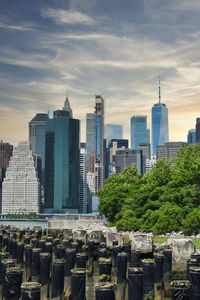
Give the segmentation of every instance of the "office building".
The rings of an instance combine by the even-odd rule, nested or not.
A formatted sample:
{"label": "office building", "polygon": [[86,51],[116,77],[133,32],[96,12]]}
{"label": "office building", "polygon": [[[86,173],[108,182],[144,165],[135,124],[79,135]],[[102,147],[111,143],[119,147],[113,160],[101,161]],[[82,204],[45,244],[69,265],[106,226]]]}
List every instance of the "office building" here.
{"label": "office building", "polygon": [[119,150],[124,150],[128,148],[128,140],[126,139],[111,139],[108,144],[107,153],[107,161],[108,167],[107,165],[108,171],[108,177],[109,177],[116,173],[115,162],[116,151]]}
{"label": "office building", "polygon": [[87,213],[87,164],[86,149],[86,145],[85,143],[81,143],[80,148],[80,189],[79,208],[79,213]]}
{"label": "office building", "polygon": [[200,118],[196,118],[196,143],[199,144],[200,142]]}
{"label": "office building", "polygon": [[69,109],[61,110],[54,111],[54,118],[46,121],[46,130],[45,175],[45,212],[54,213],[77,213],[79,205],[79,189],[80,167],[79,135],[80,128],[79,124],[79,120],[71,118],[72,115]]}
{"label": "office building", "polygon": [[156,156],[156,160],[157,160],[165,158],[171,159],[175,159],[178,151],[179,151],[181,147],[184,147],[188,144],[185,142],[168,142],[162,145],[158,145],[157,147]]}
{"label": "office building", "polygon": [[141,174],[143,176],[145,172],[145,161],[143,157],[142,152],[141,150],[126,149],[124,150],[117,150],[116,152],[115,161],[116,173],[122,173],[126,168],[130,167],[134,164],[135,164],[140,175]]}
{"label": "office building", "polygon": [[145,143],[147,144],[140,144],[137,148],[137,149],[142,151],[143,155],[143,157],[144,155],[146,159],[151,159],[151,147],[150,143]]}
{"label": "office building", "polygon": [[38,113],[29,123],[29,138],[30,148],[32,151],[33,155],[38,155],[41,159],[41,176],[40,181],[41,179],[41,185],[44,186],[45,168],[45,139],[46,121],[49,119],[48,114],[44,113]]}
{"label": "office building", "polygon": [[196,144],[196,130],[195,129],[191,129],[188,131],[187,140],[188,144]]}
{"label": "office building", "polygon": [[13,150],[13,146],[8,143],[4,143],[3,141],[0,141],[0,211],[1,213],[2,203],[2,183],[5,176],[5,173],[9,165],[9,162],[12,155]]}
{"label": "office building", "polygon": [[107,141],[107,145],[108,145],[109,141],[113,139],[123,139],[123,127],[122,125],[112,124],[106,124],[105,127],[105,137]]}
{"label": "office building", "polygon": [[33,155],[28,142],[21,142],[13,151],[13,156],[11,157],[2,186],[2,213],[10,213],[17,214],[34,212],[39,213],[40,197],[40,185],[38,176],[36,170],[36,162]]}
{"label": "office building", "polygon": [[147,128],[147,116],[132,116],[131,121],[131,149],[137,149],[137,148],[140,144],[144,144],[149,143],[149,131]]}
{"label": "office building", "polygon": [[104,169],[104,122],[104,100],[102,96],[100,95],[96,95],[95,98],[95,104],[96,124],[96,156],[98,168],[97,167],[99,175],[98,176],[98,181],[96,185],[98,191],[103,185],[104,183],[104,176],[105,178]]}
{"label": "office building", "polygon": [[87,159],[87,163],[89,160],[92,153],[92,156],[96,155],[96,117],[95,113],[87,113],[86,116],[86,141]]}
{"label": "office building", "polygon": [[159,81],[159,102],[152,107],[152,154],[156,155],[156,147],[169,141],[168,122],[168,109],[164,103],[161,103],[161,96],[160,83],[160,79]]}

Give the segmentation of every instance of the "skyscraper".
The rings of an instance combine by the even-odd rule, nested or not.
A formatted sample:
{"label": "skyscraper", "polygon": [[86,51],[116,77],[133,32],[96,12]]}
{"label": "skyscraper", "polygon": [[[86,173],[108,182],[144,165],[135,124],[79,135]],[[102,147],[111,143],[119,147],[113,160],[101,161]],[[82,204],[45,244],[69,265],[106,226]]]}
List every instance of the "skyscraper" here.
{"label": "skyscraper", "polygon": [[147,116],[133,116],[131,119],[131,149],[137,149],[137,148],[140,144],[144,144],[148,143],[149,132],[147,128]]}
{"label": "skyscraper", "polygon": [[32,151],[33,155],[37,155],[41,158],[41,162],[42,166],[41,167],[42,171],[41,178],[41,183],[42,187],[44,185],[45,167],[45,139],[46,121],[49,119],[48,114],[44,113],[38,113],[29,123],[29,139],[30,147]]}
{"label": "skyscraper", "polygon": [[167,143],[169,139],[168,124],[168,109],[164,103],[161,103],[161,98],[160,79],[159,82],[159,102],[152,107],[152,154],[156,155],[156,147],[161,144]]}
{"label": "skyscraper", "polygon": [[69,108],[61,110],[54,111],[54,118],[46,121],[46,137],[45,170],[45,211],[48,212],[59,213],[72,212],[78,212],[79,202],[79,189],[80,167],[79,135],[79,120],[73,119]]}
{"label": "skyscraper", "polygon": [[87,113],[86,116],[86,142],[87,158],[87,162],[88,162],[92,153],[96,153],[96,117],[95,113]]}
{"label": "skyscraper", "polygon": [[123,127],[122,125],[112,124],[106,124],[105,127],[105,137],[107,141],[107,146],[109,142],[112,139],[123,139]]}
{"label": "skyscraper", "polygon": [[198,143],[199,145],[200,141],[200,118],[196,118],[196,143]]}
{"label": "skyscraper", "polygon": [[13,150],[13,146],[8,143],[4,143],[2,140],[0,143],[0,211],[1,213],[2,203],[2,183],[5,176],[5,173],[9,165],[9,162],[12,155]]}
{"label": "skyscraper", "polygon": [[79,212],[82,213],[87,213],[87,173],[86,156],[86,145],[85,143],[81,143],[80,148],[80,193],[79,208]]}
{"label": "skyscraper", "polygon": [[196,144],[196,129],[190,129],[188,132],[187,138],[187,142],[190,144]]}
{"label": "skyscraper", "polygon": [[6,172],[6,176],[4,179],[2,186],[2,213],[22,213],[39,212],[40,196],[40,185],[37,172],[36,171],[36,162],[33,157],[32,152],[29,148],[29,142],[21,142],[13,151],[13,155],[10,160],[8,168]]}

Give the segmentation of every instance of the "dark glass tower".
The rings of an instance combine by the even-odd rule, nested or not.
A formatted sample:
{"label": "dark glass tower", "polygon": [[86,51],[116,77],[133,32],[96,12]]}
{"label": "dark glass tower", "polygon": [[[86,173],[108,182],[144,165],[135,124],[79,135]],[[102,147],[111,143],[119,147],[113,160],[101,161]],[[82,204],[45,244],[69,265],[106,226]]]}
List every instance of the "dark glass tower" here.
{"label": "dark glass tower", "polygon": [[169,141],[168,122],[168,109],[165,104],[161,103],[160,83],[160,79],[159,81],[159,103],[155,104],[152,108],[152,154],[156,155],[156,148],[158,145],[163,144]]}
{"label": "dark glass tower", "polygon": [[73,118],[70,109],[66,110],[60,110],[54,111],[54,117],[46,122],[46,147],[45,168],[46,172],[45,181],[45,212],[62,213],[68,212],[73,213],[78,212],[79,202],[79,183],[80,171],[79,134],[79,120]]}

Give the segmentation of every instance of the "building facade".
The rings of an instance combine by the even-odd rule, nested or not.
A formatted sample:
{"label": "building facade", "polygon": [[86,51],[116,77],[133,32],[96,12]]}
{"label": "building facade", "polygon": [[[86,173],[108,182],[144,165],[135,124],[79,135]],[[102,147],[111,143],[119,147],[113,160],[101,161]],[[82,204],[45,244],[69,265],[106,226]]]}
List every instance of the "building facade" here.
{"label": "building facade", "polygon": [[63,213],[67,212],[72,213],[77,213],[79,205],[79,189],[80,167],[79,135],[80,127],[79,120],[71,118],[70,110],[58,110],[54,112],[54,118],[46,121],[46,137],[45,170],[45,212],[54,213]]}
{"label": "building facade", "polygon": [[41,179],[41,185],[44,186],[45,168],[45,139],[46,121],[49,119],[48,114],[44,113],[38,113],[29,123],[29,138],[30,148],[32,151],[33,155],[38,155],[41,159],[41,176],[40,181]]}
{"label": "building facade", "polygon": [[85,143],[81,143],[80,148],[80,188],[79,207],[79,213],[87,213],[87,160],[86,149],[86,145]]}
{"label": "building facade", "polygon": [[152,154],[155,155],[157,146],[165,143],[169,141],[168,119],[168,109],[164,103],[161,103],[160,80],[159,83],[159,102],[152,107]]}
{"label": "building facade", "polygon": [[34,212],[39,213],[40,197],[40,184],[38,176],[36,169],[36,162],[33,155],[28,142],[21,142],[13,151],[13,156],[11,157],[2,186],[2,213],[10,213],[17,214]]}
{"label": "building facade", "polygon": [[92,153],[94,153],[96,156],[96,117],[95,113],[87,113],[86,116],[86,142],[87,158],[87,162],[88,162]]}
{"label": "building facade", "polygon": [[200,142],[200,118],[196,118],[196,143],[199,144]]}
{"label": "building facade", "polygon": [[98,183],[96,184],[97,190],[101,188],[103,186],[104,182],[104,100],[102,96],[100,95],[95,95],[95,105],[96,125],[96,157],[97,161],[96,161],[98,172]]}
{"label": "building facade", "polygon": [[187,140],[188,144],[196,144],[196,130],[195,129],[191,129],[188,131]]}
{"label": "building facade", "polygon": [[114,124],[106,124],[105,127],[105,137],[107,141],[107,146],[109,142],[109,141],[113,139],[123,139],[123,127],[122,125]]}
{"label": "building facade", "polygon": [[131,149],[137,149],[137,148],[140,144],[144,144],[149,143],[149,132],[147,128],[147,116],[132,116],[131,121]]}
{"label": "building facade", "polygon": [[178,151],[179,151],[181,147],[184,147],[188,144],[185,142],[168,142],[162,145],[158,145],[157,147],[156,156],[156,160],[162,159],[164,158],[171,159],[175,159]]}
{"label": "building facade", "polygon": [[0,211],[1,213],[2,205],[2,183],[5,177],[5,173],[9,165],[9,162],[12,155],[13,150],[13,146],[8,143],[4,143],[2,140],[0,143]]}
{"label": "building facade", "polygon": [[143,176],[145,172],[145,161],[143,157],[142,152],[141,150],[137,150],[128,149],[124,150],[117,150],[116,153],[115,161],[116,173],[122,173],[126,168],[130,167],[134,164],[135,164],[139,173]]}

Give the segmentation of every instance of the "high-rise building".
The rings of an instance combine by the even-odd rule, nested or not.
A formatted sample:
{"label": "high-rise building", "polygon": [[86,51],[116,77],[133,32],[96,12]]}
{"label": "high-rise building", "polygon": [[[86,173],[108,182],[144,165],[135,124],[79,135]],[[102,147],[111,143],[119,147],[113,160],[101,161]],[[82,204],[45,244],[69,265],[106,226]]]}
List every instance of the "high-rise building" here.
{"label": "high-rise building", "polygon": [[188,144],[185,142],[168,142],[162,145],[158,145],[157,147],[156,156],[156,160],[157,160],[165,158],[171,159],[175,159],[178,151],[179,151],[181,147],[184,147]]}
{"label": "high-rise building", "polygon": [[147,116],[132,116],[131,121],[131,149],[137,149],[137,147],[141,144],[145,144],[149,142],[149,132],[147,128]]}
{"label": "high-rise building", "polygon": [[104,182],[104,136],[104,100],[102,96],[100,95],[96,95],[95,98],[95,104],[96,124],[96,155],[98,167],[99,176],[98,177],[98,183],[96,184],[97,188],[98,189],[99,189],[103,186]]}
{"label": "high-rise building", "polygon": [[87,113],[86,116],[86,143],[87,157],[87,161],[89,161],[91,153],[95,153],[96,155],[96,117],[95,113]]}
{"label": "high-rise building", "polygon": [[116,151],[119,150],[124,150],[128,148],[128,140],[126,139],[111,139],[108,144],[107,159],[108,157],[107,161],[108,167],[107,165],[108,171],[108,176],[111,176],[116,173],[115,161],[116,155]]}
{"label": "high-rise building", "polygon": [[70,104],[68,97],[66,97],[66,99],[64,103],[63,109],[64,111],[68,111],[69,113],[69,117],[72,118],[73,118],[73,114]]}
{"label": "high-rise building", "polygon": [[105,137],[107,141],[107,146],[109,142],[112,139],[123,139],[123,127],[122,125],[112,124],[106,124],[105,127]]}
{"label": "high-rise building", "polygon": [[190,144],[196,144],[196,130],[194,129],[190,129],[188,132],[187,138],[187,142]]}
{"label": "high-rise building", "polygon": [[200,142],[200,118],[196,118],[196,143],[199,144]]}
{"label": "high-rise building", "polygon": [[140,144],[137,149],[140,150],[142,150],[143,155],[147,158],[145,159],[151,159],[151,150],[150,143],[145,143],[147,144]]}
{"label": "high-rise building", "polygon": [[32,151],[33,155],[38,155],[41,159],[41,176],[40,181],[41,179],[41,185],[44,186],[45,168],[45,139],[46,121],[49,119],[48,114],[44,113],[38,113],[29,123],[29,138],[30,148]]}
{"label": "high-rise building", "polygon": [[33,155],[28,142],[21,142],[13,151],[13,156],[11,157],[2,186],[2,213],[13,213],[17,214],[22,213],[39,212],[40,196],[40,185],[38,177],[36,170],[36,162]]}
{"label": "high-rise building", "polygon": [[138,172],[142,175],[144,175],[145,171],[145,162],[141,150],[126,149],[124,150],[117,150],[116,152],[115,163],[116,169],[116,173],[122,173],[126,168],[130,167],[134,164],[136,165]]}
{"label": "high-rise building", "polygon": [[164,103],[161,103],[161,96],[160,83],[160,79],[159,81],[159,102],[152,107],[152,154],[156,154],[156,147],[169,141],[168,122],[168,109]]}
{"label": "high-rise building", "polygon": [[81,143],[80,148],[80,190],[79,207],[79,213],[87,213],[87,172],[86,155],[86,145],[85,143]]}
{"label": "high-rise building", "polygon": [[79,205],[79,189],[80,167],[79,135],[80,127],[78,119],[72,119],[72,114],[68,108],[63,110],[54,111],[54,118],[46,121],[46,132],[45,175],[45,212],[60,213],[70,212],[73,213],[77,213]]}
{"label": "high-rise building", "polygon": [[4,143],[3,141],[0,141],[0,211],[1,213],[2,203],[2,183],[5,176],[5,173],[9,165],[9,162],[12,155],[13,150],[13,146],[8,143]]}

